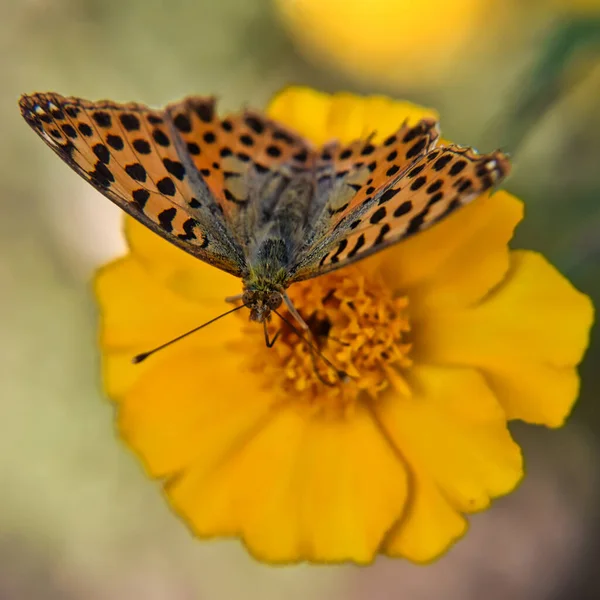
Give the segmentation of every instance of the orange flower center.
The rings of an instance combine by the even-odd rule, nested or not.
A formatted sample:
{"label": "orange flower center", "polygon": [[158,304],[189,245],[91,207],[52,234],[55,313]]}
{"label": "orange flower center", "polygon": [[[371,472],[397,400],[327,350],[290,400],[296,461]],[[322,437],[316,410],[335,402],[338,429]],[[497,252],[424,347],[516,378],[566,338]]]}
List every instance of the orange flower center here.
{"label": "orange flower center", "polygon": [[284,322],[274,313],[268,326],[269,338],[279,335],[271,349],[266,346],[263,335],[257,331],[256,324],[247,324],[247,334],[243,338],[250,341],[252,348],[243,348],[249,357],[251,369],[262,374],[268,387],[282,392],[285,398],[300,402],[319,409],[344,409],[351,404],[364,392],[374,399],[392,383],[397,387],[406,387],[401,373],[411,364],[408,354],[411,346],[408,340],[410,327],[407,314],[408,298],[394,296],[390,289],[378,278],[355,267],[350,268],[291,286],[288,293],[296,309],[310,328],[308,335],[284,305],[278,311],[289,323]]}

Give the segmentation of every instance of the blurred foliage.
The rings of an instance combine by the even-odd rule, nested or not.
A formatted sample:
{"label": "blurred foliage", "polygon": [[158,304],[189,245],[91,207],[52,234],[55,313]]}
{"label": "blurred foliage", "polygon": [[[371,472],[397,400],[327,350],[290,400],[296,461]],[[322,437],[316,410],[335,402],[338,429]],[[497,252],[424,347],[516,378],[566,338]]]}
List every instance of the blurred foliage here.
{"label": "blurred foliage", "polygon": [[[345,33],[340,15],[313,13],[310,28],[288,15],[294,0],[221,0],[217,2],[173,0],[0,0],[0,66],[3,84],[0,93],[0,208],[0,254],[2,341],[0,345],[0,481],[4,492],[0,512],[0,558],[0,596],[9,600],[53,598],[248,598],[253,587],[262,598],[391,598],[400,593],[354,584],[363,575],[351,568],[271,570],[254,564],[235,543],[201,544],[191,538],[113,435],[111,407],[99,397],[95,347],[95,311],[87,285],[93,268],[123,248],[115,235],[118,213],[44,148],[21,120],[15,103],[20,93],[47,89],[85,97],[136,100],[158,105],[192,93],[219,95],[225,108],[263,105],[271,94],[286,83],[303,83],[331,91],[344,88],[365,93],[383,92],[438,108],[445,137],[487,151],[501,144],[515,155],[515,172],[506,186],[526,202],[527,214],[513,245],[541,251],[580,288],[600,303],[600,112],[600,67],[598,1],[479,2],[475,14],[452,12],[452,3],[443,3],[424,20],[400,12],[388,17],[386,38],[397,42],[397,72],[390,74],[384,46],[376,55],[385,67],[369,69],[367,41],[356,25]],[[582,371],[582,396],[565,435],[541,436],[519,428],[519,436],[533,439],[528,482],[513,502],[538,504],[556,491],[534,483],[552,478],[556,468],[596,486],[600,416],[597,399],[600,388],[600,336],[597,326]],[[439,563],[436,577],[400,566],[403,580],[395,584],[405,598],[478,598],[482,589],[467,586],[476,557],[491,571],[512,574],[528,562],[510,563],[511,552],[499,554],[493,543],[473,537]],[[578,566],[564,578],[564,598],[598,597],[600,586],[594,566],[600,553],[597,505],[566,478],[560,490],[574,495],[550,508],[543,532],[566,515],[581,527],[584,548],[567,546]],[[513,527],[523,548],[539,554],[563,539],[537,544],[537,532],[511,518],[514,504],[501,504],[479,520]],[[522,583],[509,597],[539,598]],[[456,52],[445,54],[446,40],[464,34]],[[379,26],[366,26],[374,14],[364,10],[361,19],[376,41]],[[540,579],[555,571],[550,558],[538,565]],[[452,587],[443,576],[444,570],[463,575]],[[355,41],[364,64],[354,70],[355,53],[349,53]],[[332,52],[345,58],[343,67],[330,60]],[[313,10],[325,10],[327,2],[313,3]]]}

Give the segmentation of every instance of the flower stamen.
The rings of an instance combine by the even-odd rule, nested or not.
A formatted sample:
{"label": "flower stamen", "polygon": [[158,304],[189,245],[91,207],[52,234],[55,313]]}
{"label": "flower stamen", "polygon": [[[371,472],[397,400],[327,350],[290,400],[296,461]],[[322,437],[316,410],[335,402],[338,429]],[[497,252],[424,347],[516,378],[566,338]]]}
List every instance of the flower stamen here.
{"label": "flower stamen", "polygon": [[[265,380],[287,398],[313,407],[343,409],[351,405],[363,394],[373,399],[390,386],[408,389],[402,373],[412,364],[408,356],[411,346],[407,338],[410,328],[407,313],[408,301],[406,297],[395,297],[389,288],[376,276],[351,267],[341,271],[296,284],[289,289],[289,296],[294,308],[309,328],[306,336],[295,323],[294,316],[289,309],[282,307],[276,313],[284,322],[276,345],[267,350],[262,342],[260,350],[255,345],[259,341],[251,324],[247,325],[247,339],[251,340],[252,349],[245,349],[251,363],[251,368],[264,374]],[[272,321],[266,326],[272,337],[278,329],[279,324]]]}

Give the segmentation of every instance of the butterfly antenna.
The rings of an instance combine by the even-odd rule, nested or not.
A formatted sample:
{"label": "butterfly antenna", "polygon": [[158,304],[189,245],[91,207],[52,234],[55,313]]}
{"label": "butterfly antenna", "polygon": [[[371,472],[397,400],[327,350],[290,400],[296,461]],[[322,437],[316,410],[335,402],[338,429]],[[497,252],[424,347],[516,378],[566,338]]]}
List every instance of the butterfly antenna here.
{"label": "butterfly antenna", "polygon": [[[315,354],[329,367],[334,371],[339,379],[343,382],[348,377],[347,373],[336,368],[334,364],[322,354],[318,348],[316,348],[298,328],[275,309],[274,312],[309,348],[314,361]],[[315,364],[315,373],[320,381],[324,384],[333,387],[335,384],[325,381],[317,370]]]}
{"label": "butterfly antenna", "polygon": [[150,356],[163,349],[200,330],[217,321],[222,318],[239,310],[247,305],[243,304],[224,313],[181,335],[149,351],[137,355],[131,360],[135,364],[139,364]]}

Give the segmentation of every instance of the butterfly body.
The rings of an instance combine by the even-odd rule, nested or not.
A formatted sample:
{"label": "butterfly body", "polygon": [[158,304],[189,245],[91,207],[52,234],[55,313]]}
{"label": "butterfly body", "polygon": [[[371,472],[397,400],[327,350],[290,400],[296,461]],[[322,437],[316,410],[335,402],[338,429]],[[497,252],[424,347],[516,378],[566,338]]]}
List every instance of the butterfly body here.
{"label": "butterfly body", "polygon": [[21,113],[29,125],[69,166],[123,210],[168,241],[192,255],[242,279],[242,301],[250,310],[250,320],[264,323],[286,298],[285,290],[294,283],[338,269],[422,231],[495,185],[510,171],[508,159],[500,152],[482,155],[467,147],[438,145],[439,133],[435,119],[424,119],[415,125],[399,124],[398,130],[376,145],[372,135],[343,146],[335,141],[318,148],[295,132],[257,112],[245,111],[218,118],[213,98],[191,97],[158,110],[134,103],[95,102],[48,93],[37,93],[20,97]]}

